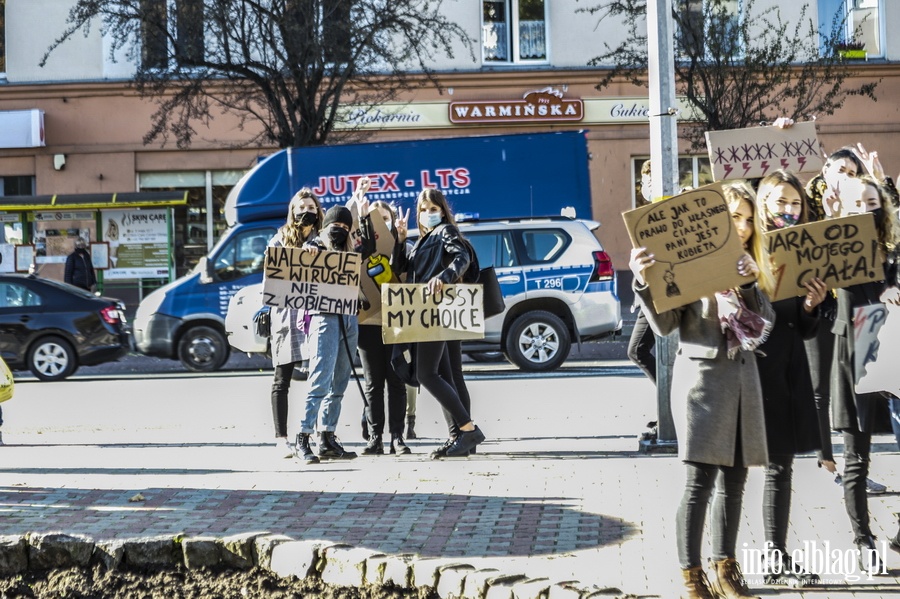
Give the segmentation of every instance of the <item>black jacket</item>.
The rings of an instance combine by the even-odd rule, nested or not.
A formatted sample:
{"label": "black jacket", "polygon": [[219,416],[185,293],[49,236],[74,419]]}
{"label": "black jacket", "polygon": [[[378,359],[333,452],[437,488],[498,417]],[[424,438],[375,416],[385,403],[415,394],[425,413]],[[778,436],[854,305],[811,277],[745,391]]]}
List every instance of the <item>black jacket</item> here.
{"label": "black jacket", "polygon": [[407,257],[402,251],[394,256],[398,263],[395,270],[407,273],[406,283],[426,283],[436,276],[445,284],[456,284],[469,265],[470,260],[468,251],[461,239],[461,234],[455,226],[446,223],[442,223],[429,232],[419,237]]}
{"label": "black jacket", "polygon": [[96,279],[94,269],[91,263],[91,257],[87,250],[77,248],[66,259],[64,278],[65,282],[89,291],[91,287],[96,284]]}

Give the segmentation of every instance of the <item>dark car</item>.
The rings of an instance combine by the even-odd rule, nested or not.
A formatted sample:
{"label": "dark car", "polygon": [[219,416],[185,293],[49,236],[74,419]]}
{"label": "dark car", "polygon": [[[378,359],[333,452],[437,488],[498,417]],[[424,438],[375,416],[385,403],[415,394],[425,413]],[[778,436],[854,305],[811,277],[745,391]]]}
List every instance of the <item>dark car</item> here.
{"label": "dark car", "polygon": [[0,355],[13,370],[30,369],[37,378],[46,381],[62,380],[71,375],[80,366],[88,366],[116,360],[126,355],[130,348],[130,336],[125,327],[124,305],[113,298],[98,297],[87,291],[61,282],[24,275],[0,274]]}

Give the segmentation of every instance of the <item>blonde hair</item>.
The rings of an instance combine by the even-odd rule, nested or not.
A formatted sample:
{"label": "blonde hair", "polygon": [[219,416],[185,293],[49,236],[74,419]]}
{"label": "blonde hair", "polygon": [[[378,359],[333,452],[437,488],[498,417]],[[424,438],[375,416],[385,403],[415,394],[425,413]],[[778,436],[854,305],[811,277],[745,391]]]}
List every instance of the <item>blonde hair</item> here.
{"label": "blonde hair", "polygon": [[775,281],[771,269],[771,262],[765,246],[764,233],[761,219],[757,217],[760,212],[757,202],[756,196],[750,187],[744,182],[723,185],[723,194],[725,198],[730,212],[733,213],[737,210],[741,203],[745,201],[749,203],[753,217],[753,232],[748,245],[749,252],[760,270],[757,276],[757,285],[765,293],[771,297],[775,289]]}
{"label": "blonde hair", "polygon": [[[304,236],[301,225],[295,218],[295,207],[305,199],[312,199],[316,207],[316,211],[318,218],[318,225],[320,228],[324,220],[324,212],[322,209],[320,201],[311,189],[304,187],[297,192],[291,200],[289,205],[286,223],[279,230],[283,242],[286,247],[300,247],[310,235]],[[316,233],[315,226],[311,233]]]}
{"label": "blonde hair", "polygon": [[758,186],[756,197],[757,219],[765,223],[766,228],[772,228],[766,203],[768,197],[777,186],[782,185],[787,185],[796,190],[799,195],[801,202],[801,212],[797,224],[805,224],[809,222],[809,218],[808,197],[804,187],[797,177],[792,173],[783,169],[778,169],[761,179]]}

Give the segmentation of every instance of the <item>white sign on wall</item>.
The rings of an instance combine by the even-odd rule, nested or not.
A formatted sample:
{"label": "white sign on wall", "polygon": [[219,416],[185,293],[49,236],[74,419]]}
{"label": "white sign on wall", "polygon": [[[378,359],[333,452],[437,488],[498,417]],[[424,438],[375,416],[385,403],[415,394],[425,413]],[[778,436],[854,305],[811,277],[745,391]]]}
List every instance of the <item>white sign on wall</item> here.
{"label": "white sign on wall", "polygon": [[149,209],[135,210],[103,210],[100,232],[101,239],[109,243],[109,257],[110,269],[105,272],[104,279],[161,278],[168,277],[170,254],[168,243],[168,222],[166,209]]}
{"label": "white sign on wall", "polygon": [[36,109],[29,110],[0,111],[0,148],[22,148],[41,147],[45,146],[44,117],[44,111]]}

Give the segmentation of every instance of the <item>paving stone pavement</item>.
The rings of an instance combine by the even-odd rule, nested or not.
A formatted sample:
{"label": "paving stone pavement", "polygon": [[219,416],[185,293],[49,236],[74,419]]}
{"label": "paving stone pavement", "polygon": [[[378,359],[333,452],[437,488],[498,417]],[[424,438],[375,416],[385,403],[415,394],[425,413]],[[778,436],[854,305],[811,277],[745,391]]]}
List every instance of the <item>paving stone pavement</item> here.
{"label": "paving stone pavement", "polygon": [[[55,531],[86,534],[98,540],[178,533],[221,536],[264,530],[297,538],[337,541],[390,554],[405,553],[559,581],[574,580],[644,596],[677,597],[678,570],[672,522],[683,485],[684,470],[675,456],[638,454],[637,436],[655,412],[655,390],[636,370],[622,366],[614,369],[582,369],[560,378],[501,379],[472,376],[469,385],[476,419],[489,438],[473,458],[432,462],[427,456],[446,433],[439,410],[431,397],[420,397],[417,428],[426,438],[410,442],[414,455],[367,457],[309,467],[281,456],[271,441],[270,373],[194,378],[166,377],[77,381],[78,400],[52,392],[60,387],[31,381],[18,384],[14,400],[4,405],[4,446],[0,448],[0,534]],[[843,507],[841,490],[809,455],[797,459],[789,549],[809,547],[844,553],[852,549],[849,523]],[[900,597],[900,555],[888,554],[889,576],[846,580],[852,561],[825,578],[826,585],[802,591],[753,585],[761,594],[788,597]],[[738,551],[762,549],[762,470],[753,469],[748,481]],[[877,436],[871,476],[899,490],[900,456],[891,436]],[[869,499],[874,528],[882,538],[897,531],[893,512],[900,511],[900,493],[891,492]],[[358,392],[351,388],[345,401],[340,435],[347,446],[361,451]],[[299,413],[300,382],[292,395],[292,415]],[[748,579],[755,581],[752,563],[742,559]],[[111,388],[118,399],[109,404]]]}

